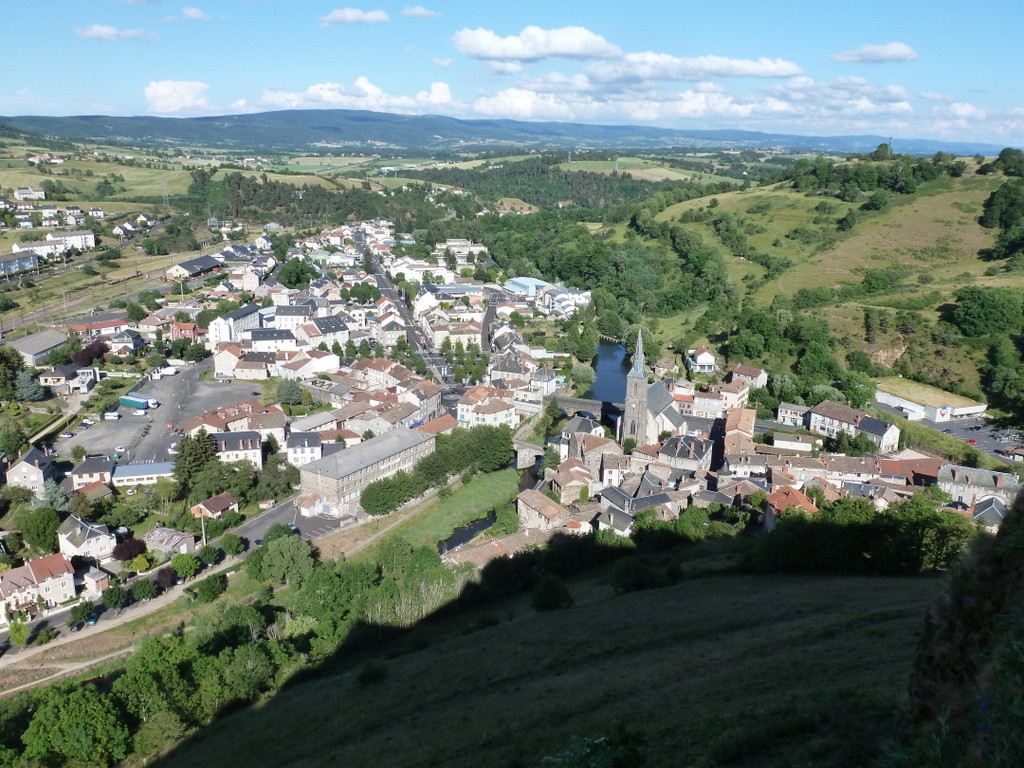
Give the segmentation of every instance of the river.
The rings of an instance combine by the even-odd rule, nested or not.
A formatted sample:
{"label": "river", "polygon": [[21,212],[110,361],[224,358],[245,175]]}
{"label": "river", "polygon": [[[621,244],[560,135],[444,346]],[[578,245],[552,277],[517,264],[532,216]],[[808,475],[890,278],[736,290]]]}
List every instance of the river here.
{"label": "river", "polygon": [[626,390],[626,379],[631,363],[627,355],[626,349],[622,344],[612,343],[602,341],[598,345],[595,361],[595,369],[596,377],[592,386],[583,397],[587,399],[609,402],[620,403],[624,402]]}

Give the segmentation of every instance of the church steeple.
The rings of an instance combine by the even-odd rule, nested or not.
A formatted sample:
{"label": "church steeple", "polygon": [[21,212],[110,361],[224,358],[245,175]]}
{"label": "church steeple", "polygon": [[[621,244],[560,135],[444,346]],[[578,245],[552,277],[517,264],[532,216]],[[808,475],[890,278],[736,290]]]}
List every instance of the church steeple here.
{"label": "church steeple", "polygon": [[638,336],[632,362],[632,366],[628,376],[646,379],[648,375],[646,368],[643,345],[642,331],[638,328]]}
{"label": "church steeple", "polygon": [[626,384],[625,406],[620,428],[620,440],[633,439],[636,444],[646,445],[653,439],[648,433],[650,418],[648,402],[648,375],[645,360],[642,333],[638,331],[637,343],[633,355],[632,366],[628,374]]}

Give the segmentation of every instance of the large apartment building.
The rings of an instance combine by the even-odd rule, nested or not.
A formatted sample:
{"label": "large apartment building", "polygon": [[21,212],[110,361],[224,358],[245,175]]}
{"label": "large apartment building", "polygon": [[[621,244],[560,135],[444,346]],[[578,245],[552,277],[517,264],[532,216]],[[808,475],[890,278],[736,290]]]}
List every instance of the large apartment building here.
{"label": "large apartment building", "polygon": [[435,435],[404,428],[397,428],[362,443],[300,466],[301,493],[319,496],[339,516],[359,506],[359,498],[363,489],[372,482],[392,475],[401,470],[410,470],[419,459],[432,453],[435,445]]}

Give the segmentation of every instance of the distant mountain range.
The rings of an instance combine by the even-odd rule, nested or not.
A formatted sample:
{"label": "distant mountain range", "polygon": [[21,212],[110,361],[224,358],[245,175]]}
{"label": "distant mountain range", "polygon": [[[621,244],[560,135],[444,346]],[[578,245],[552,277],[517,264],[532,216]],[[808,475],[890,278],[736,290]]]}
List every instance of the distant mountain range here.
{"label": "distant mountain range", "polygon": [[[465,120],[435,115],[411,116],[355,110],[288,110],[262,113],[189,118],[86,116],[30,116],[0,117],[0,126],[41,135],[84,141],[204,147],[241,150],[321,151],[332,149],[419,150],[528,148],[649,148],[675,146],[741,148],[778,148],[846,153],[870,151],[890,139],[873,135],[850,135],[825,137],[767,133],[738,130],[685,130],[640,126],[622,126],[506,120]],[[895,152],[926,155],[941,151],[964,155],[997,153],[1003,146],[984,143],[894,138]]]}

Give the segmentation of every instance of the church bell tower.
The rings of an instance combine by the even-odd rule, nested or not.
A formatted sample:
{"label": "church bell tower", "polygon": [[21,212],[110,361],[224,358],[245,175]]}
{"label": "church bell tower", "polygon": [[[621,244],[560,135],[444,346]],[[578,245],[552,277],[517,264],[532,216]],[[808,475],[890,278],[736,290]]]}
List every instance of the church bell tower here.
{"label": "church bell tower", "polygon": [[632,361],[632,366],[627,376],[625,406],[619,438],[623,441],[630,438],[634,439],[637,445],[645,444],[647,429],[647,422],[649,411],[647,406],[648,374],[646,368],[643,345],[642,332],[638,329],[638,337]]}

